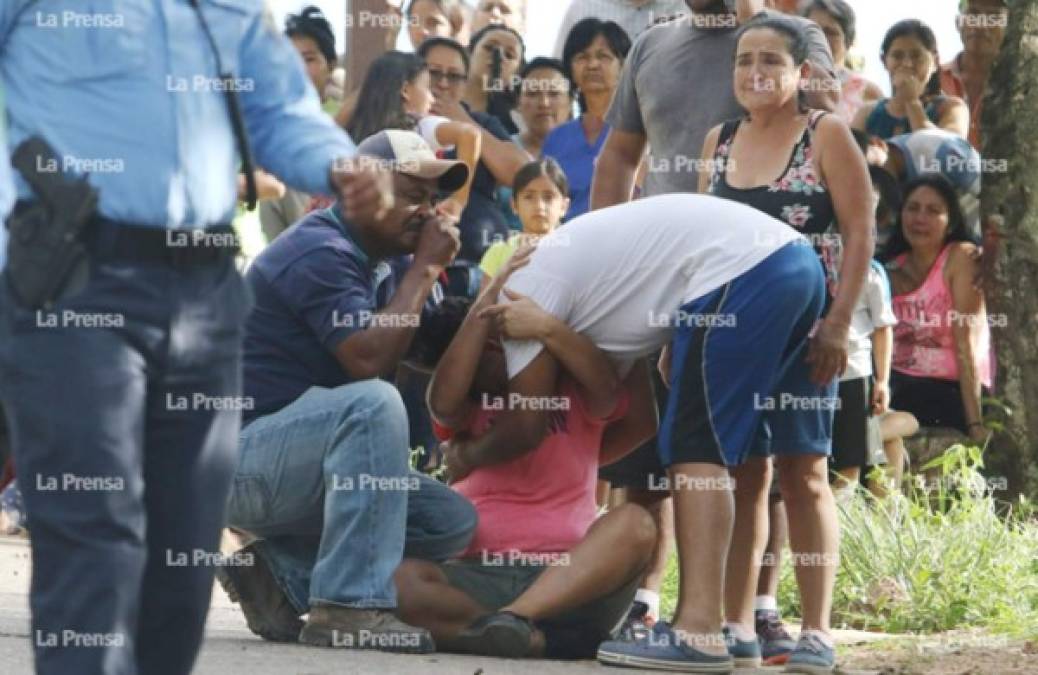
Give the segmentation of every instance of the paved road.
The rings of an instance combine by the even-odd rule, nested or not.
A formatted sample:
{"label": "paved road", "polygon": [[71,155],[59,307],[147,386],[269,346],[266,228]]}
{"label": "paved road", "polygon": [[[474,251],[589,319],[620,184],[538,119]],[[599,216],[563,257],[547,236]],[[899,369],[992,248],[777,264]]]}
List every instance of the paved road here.
{"label": "paved road", "polygon": [[[393,655],[370,651],[349,651],[267,643],[253,636],[248,630],[240,611],[216,585],[207,625],[206,638],[195,672],[199,675],[341,675],[366,674],[389,675],[541,675],[617,675],[647,672],[603,667],[594,662],[565,663],[545,661],[534,662],[434,654],[427,657]],[[32,659],[29,641],[28,583],[29,579],[29,549],[26,540],[0,536],[0,673],[7,675],[29,675],[32,671]],[[736,671],[741,675],[779,672],[777,668],[763,668],[755,671]]]}

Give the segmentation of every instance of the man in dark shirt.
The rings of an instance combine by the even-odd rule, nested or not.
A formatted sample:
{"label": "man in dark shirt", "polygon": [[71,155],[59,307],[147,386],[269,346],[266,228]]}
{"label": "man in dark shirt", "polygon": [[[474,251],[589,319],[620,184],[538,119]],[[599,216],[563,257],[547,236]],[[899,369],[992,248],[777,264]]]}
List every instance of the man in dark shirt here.
{"label": "man in dark shirt", "polygon": [[[382,219],[346,221],[339,206],[312,213],[288,229],[259,256],[246,276],[256,302],[247,322],[244,349],[244,389],[249,406],[240,438],[241,457],[229,506],[229,523],[263,538],[232,557],[219,576],[230,596],[241,603],[251,629],[266,639],[330,646],[426,652],[434,648],[428,632],[402,623],[393,617],[396,599],[392,576],[404,554],[441,561],[465,549],[476,523],[473,506],[444,485],[409,470],[406,410],[395,387],[378,378],[392,374],[408,350],[418,325],[420,312],[440,273],[458,252],[458,233],[452,222],[434,206],[437,197],[462,187],[469,171],[463,163],[437,159],[419,135],[403,131],[384,131],[369,138],[358,148],[362,158],[393,171],[393,206]],[[414,256],[403,275],[394,273],[407,253]],[[305,626],[298,617],[310,612]]]}

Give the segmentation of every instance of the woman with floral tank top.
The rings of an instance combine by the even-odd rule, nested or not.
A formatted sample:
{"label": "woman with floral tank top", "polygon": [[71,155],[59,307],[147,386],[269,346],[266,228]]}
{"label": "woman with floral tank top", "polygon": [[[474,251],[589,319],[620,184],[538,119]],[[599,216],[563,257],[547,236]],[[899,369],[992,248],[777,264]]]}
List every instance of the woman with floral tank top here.
{"label": "woman with floral tank top", "polygon": [[[714,128],[705,139],[701,163],[713,171],[700,173],[700,191],[751,205],[804,234],[813,244],[827,270],[832,298],[811,342],[806,359],[812,366],[812,386],[797,393],[811,399],[836,398],[836,379],[847,365],[850,320],[862,289],[873,250],[873,214],[870,200],[871,188],[866,162],[845,122],[834,115],[804,109],[801,82],[807,82],[806,42],[799,26],[785,17],[770,15],[746,23],[737,39],[734,72],[734,94],[748,115]],[[828,485],[827,456],[789,445],[776,435],[771,446],[788,517],[790,544],[795,554],[835,555],[838,535],[834,503]],[[732,472],[736,479],[736,524],[726,569],[745,572],[726,576],[726,621],[736,640],[750,652],[759,561],[753,559],[768,535],[749,526],[753,517],[766,522],[767,498],[767,459],[756,457]],[[789,665],[832,669],[834,654],[829,622],[835,570],[826,565],[798,571],[805,583],[801,586],[803,629],[795,648],[785,647],[771,655],[766,643],[762,657],[771,664],[787,658]],[[831,438],[832,409],[819,413],[818,433]],[[748,490],[760,490],[758,502],[744,502],[739,493],[746,484]],[[780,429],[780,414],[772,426]]]}

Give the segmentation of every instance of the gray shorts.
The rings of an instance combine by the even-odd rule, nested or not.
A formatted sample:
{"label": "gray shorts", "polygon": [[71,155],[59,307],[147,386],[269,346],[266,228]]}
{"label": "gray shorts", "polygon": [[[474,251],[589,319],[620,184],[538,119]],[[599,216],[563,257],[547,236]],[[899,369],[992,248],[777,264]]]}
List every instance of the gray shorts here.
{"label": "gray shorts", "polygon": [[[594,658],[601,642],[614,638],[630,607],[642,576],[636,575],[624,585],[560,615],[537,621],[535,625],[545,633],[548,658],[565,659],[579,659]],[[496,611],[512,602],[528,589],[550,564],[562,564],[567,554],[541,554],[547,558],[548,564],[508,564],[508,557],[502,565],[485,564],[479,559],[452,560],[438,565],[444,572],[450,585],[464,592],[487,610]]]}

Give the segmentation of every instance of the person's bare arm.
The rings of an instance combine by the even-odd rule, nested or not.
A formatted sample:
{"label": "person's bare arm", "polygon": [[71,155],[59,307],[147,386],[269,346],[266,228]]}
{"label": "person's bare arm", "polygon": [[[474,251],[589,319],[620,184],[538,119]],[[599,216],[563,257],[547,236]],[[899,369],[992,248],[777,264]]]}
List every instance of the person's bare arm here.
{"label": "person's bare arm", "polygon": [[945,130],[956,134],[963,138],[968,138],[970,122],[970,115],[968,107],[965,102],[956,97],[949,97],[944,101],[937,126]]}
{"label": "person's bare arm", "polygon": [[478,126],[466,123],[453,121],[441,124],[435,130],[437,140],[443,147],[456,146],[458,160],[463,162],[469,167],[469,174],[468,179],[463,187],[451,195],[449,199],[464,208],[468,201],[476,168],[481,156],[482,140],[482,131]]}
{"label": "person's bare arm", "polygon": [[879,101],[867,103],[860,108],[855,115],[851,123],[851,128],[864,132],[866,131],[866,124],[869,116],[875,108],[878,102]]}
{"label": "person's bare arm", "polygon": [[609,424],[603,434],[600,456],[600,465],[606,465],[618,461],[656,434],[658,427],[658,414],[655,395],[651,382],[648,362],[642,358],[632,369],[625,380],[624,385],[630,396],[630,407],[624,417]]}
{"label": "person's bare arm", "polygon": [[849,328],[852,314],[863,289],[869,265],[874,252],[874,216],[871,203],[871,184],[865,159],[846,124],[831,114],[820,119],[815,132],[818,143],[821,176],[831,196],[842,242],[842,260],[839,272],[839,284],[831,308],[812,341],[808,360],[813,364],[813,379],[818,383],[825,383],[845,371],[848,355]]}
{"label": "person's bare arm", "polygon": [[462,427],[470,415],[471,405],[469,394],[490,332],[491,320],[481,316],[482,310],[492,304],[511,273],[528,263],[532,249],[520,249],[509,260],[498,275],[490,281],[470,308],[468,313],[447,349],[441,357],[432,375],[427,391],[427,404],[434,419],[445,427],[456,429]]}
{"label": "person's bare arm", "polygon": [[[494,423],[487,432],[478,438],[455,437],[448,444],[446,452],[447,461],[452,479],[459,480],[476,468],[509,462],[536,449],[547,435],[550,413],[541,409],[542,405],[510,405],[496,417]],[[508,401],[524,401],[546,400],[557,394],[558,364],[554,356],[546,350],[542,350],[525,369],[510,380]]]}
{"label": "person's bare arm", "polygon": [[887,411],[889,406],[890,394],[889,384],[890,378],[893,343],[893,326],[885,326],[874,331],[871,338],[872,344],[875,375],[875,381],[872,400],[874,414],[881,414]]}
{"label": "person's bare arm", "polygon": [[646,137],[643,133],[627,132],[612,128],[609,133],[601,151],[596,159],[591,192],[590,205],[591,211],[627,202],[631,200],[639,166],[644,156],[647,143]]}
{"label": "person's bare arm", "polygon": [[723,167],[713,167],[714,156],[722,127],[723,126],[719,125],[709,131],[705,138],[701,156],[702,161],[698,176],[698,192],[702,194],[708,193],[711,176],[711,171],[705,170],[705,167],[711,167],[715,170],[723,171]]}
{"label": "person's bare arm", "polygon": [[479,129],[481,136],[481,160],[500,185],[511,186],[516,173],[532,159],[527,152],[509,140],[503,140],[498,138],[476,122],[460,103],[438,99],[433,104],[431,112],[457,122],[469,124]]}
{"label": "person's bare arm", "polygon": [[987,322],[984,295],[976,289],[974,282],[977,272],[977,264],[973,256],[974,248],[972,244],[963,243],[955,245],[948,258],[948,273],[952,296],[954,315],[950,317],[955,346],[963,408],[970,435],[978,439],[986,433],[982,426],[981,387],[979,368],[979,348],[980,336]]}
{"label": "person's bare arm", "polygon": [[373,316],[369,327],[354,333],[335,347],[334,354],[341,367],[354,379],[361,380],[389,374],[397,367],[407,351],[417,328],[409,321],[380,321],[378,317],[418,316],[440,273],[456,254],[460,246],[459,232],[451,220],[437,219],[428,222],[423,230],[413,263],[404,275],[398,288],[385,308]]}
{"label": "person's bare arm", "polygon": [[620,381],[615,364],[589,338],[576,332],[565,323],[541,308],[532,299],[506,288],[503,292],[510,301],[491,306],[481,311],[480,315],[495,320],[503,338],[518,340],[538,340],[559,360],[560,364],[576,381],[590,413],[597,417],[606,417],[615,409],[620,393]]}

